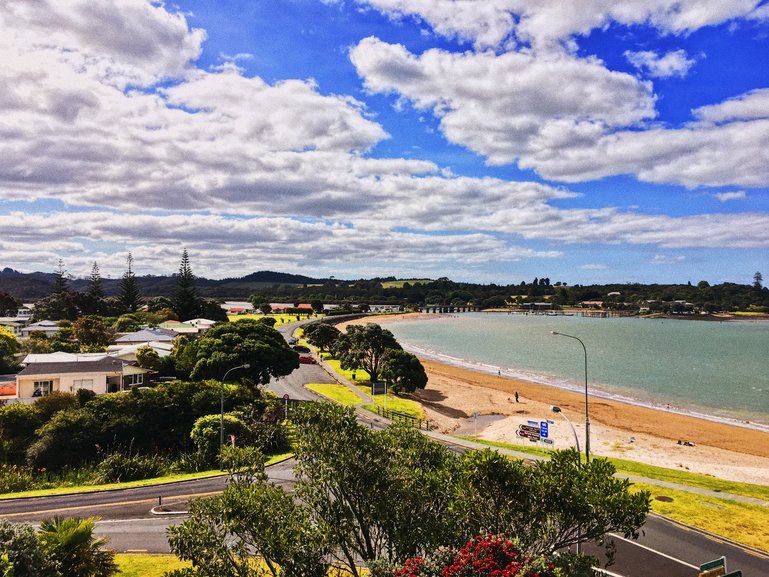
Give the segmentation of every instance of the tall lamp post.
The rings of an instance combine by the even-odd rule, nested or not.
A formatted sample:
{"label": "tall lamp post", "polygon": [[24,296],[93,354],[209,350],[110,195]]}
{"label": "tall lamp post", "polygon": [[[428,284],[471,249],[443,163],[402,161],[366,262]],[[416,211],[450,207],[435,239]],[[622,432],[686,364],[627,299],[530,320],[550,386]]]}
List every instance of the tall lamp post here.
{"label": "tall lamp post", "polygon": [[553,413],[560,414],[568,423],[574,435],[577,452],[579,453],[580,451],[579,439],[576,430],[574,426],[566,414],[562,412],[562,409],[558,406],[552,406],[551,410]]}
{"label": "tall lamp post", "polygon": [[221,455],[221,450],[224,444],[224,386],[228,375],[231,371],[239,369],[246,369],[250,368],[250,363],[244,363],[244,364],[230,368],[225,373],[221,381],[220,398],[220,470],[223,470],[223,459]]}
{"label": "tall lamp post", "polygon": [[578,337],[554,331],[550,331],[552,335],[562,336],[576,340],[581,344],[584,352],[584,382],[585,404],[585,432],[586,438],[585,443],[586,463],[589,463],[590,457],[590,423],[589,418],[588,385],[587,360],[587,351],[583,341]]}

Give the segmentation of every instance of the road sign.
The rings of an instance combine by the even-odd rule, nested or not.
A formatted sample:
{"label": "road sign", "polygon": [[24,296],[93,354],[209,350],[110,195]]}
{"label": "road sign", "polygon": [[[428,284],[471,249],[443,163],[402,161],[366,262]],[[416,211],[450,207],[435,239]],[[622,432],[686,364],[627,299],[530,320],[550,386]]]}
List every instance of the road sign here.
{"label": "road sign", "polygon": [[528,439],[532,442],[536,442],[540,440],[540,430],[539,426],[526,425],[520,424],[516,432],[516,436]]}
{"label": "road sign", "polygon": [[726,574],[725,556],[720,558],[700,565],[700,570],[699,577],[724,577]]}
{"label": "road sign", "polygon": [[540,424],[540,436],[543,440],[548,438],[548,422],[546,421],[541,421]]}
{"label": "road sign", "polygon": [[376,381],[372,383],[372,395],[382,394],[386,394],[387,383],[384,381]]}

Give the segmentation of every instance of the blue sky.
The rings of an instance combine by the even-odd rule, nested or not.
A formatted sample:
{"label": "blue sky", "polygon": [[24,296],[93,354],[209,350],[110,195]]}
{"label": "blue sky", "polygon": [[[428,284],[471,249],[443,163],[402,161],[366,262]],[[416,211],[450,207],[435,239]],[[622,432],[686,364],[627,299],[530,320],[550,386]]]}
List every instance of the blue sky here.
{"label": "blue sky", "polygon": [[96,261],[105,277],[122,275],[129,250],[138,275],[176,272],[183,247],[188,249],[195,274],[212,278],[237,276],[264,269],[341,278],[446,276],[459,281],[514,283],[543,276],[572,284],[623,282],[751,282],[756,270],[769,275],[769,3],[762,0],[586,0],[571,3],[555,0],[292,0],[158,3],[142,0],[8,0],[0,5],[0,86],[0,264],[26,272],[54,270],[61,258],[71,275],[86,276]]}

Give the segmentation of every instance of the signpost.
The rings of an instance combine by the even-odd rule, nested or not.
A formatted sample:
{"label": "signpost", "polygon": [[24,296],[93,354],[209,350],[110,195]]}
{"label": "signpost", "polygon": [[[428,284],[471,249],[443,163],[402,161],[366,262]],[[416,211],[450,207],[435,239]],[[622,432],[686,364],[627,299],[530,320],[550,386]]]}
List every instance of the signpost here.
{"label": "signpost", "polygon": [[700,569],[699,577],[724,577],[726,574],[726,568],[725,557],[721,557],[721,558],[701,564]]}

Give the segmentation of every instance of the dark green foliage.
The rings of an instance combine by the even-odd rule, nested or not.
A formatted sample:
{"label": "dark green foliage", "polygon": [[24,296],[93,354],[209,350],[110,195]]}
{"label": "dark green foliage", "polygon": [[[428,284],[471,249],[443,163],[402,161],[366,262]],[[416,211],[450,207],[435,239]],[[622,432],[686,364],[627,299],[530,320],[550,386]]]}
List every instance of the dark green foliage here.
{"label": "dark green foliage", "polygon": [[130,251],[127,257],[127,268],[120,282],[118,300],[123,312],[132,313],[137,311],[140,307],[142,303],[142,298],[138,282],[133,271],[133,259]]}
{"label": "dark green foliage", "polygon": [[346,332],[336,340],[333,351],[335,356],[339,358],[342,369],[363,369],[368,372],[372,381],[378,380],[380,364],[386,352],[390,349],[397,349],[401,348],[391,332],[374,323],[368,323],[364,325],[349,325]]}
{"label": "dark green foliage", "polygon": [[55,567],[54,563],[43,550],[39,539],[32,526],[28,524],[17,524],[4,519],[0,519],[0,553],[5,553],[14,567],[14,577],[55,577]]}
{"label": "dark green foliage", "polygon": [[200,317],[217,322],[229,322],[226,310],[222,308],[218,301],[211,299],[202,299],[200,302]]}
{"label": "dark green foliage", "polygon": [[[153,389],[95,396],[84,406],[59,411],[38,430],[36,438],[27,449],[27,458],[32,465],[57,470],[67,466],[74,467],[87,462],[95,462],[101,453],[117,451],[129,446],[143,454],[190,450],[192,446],[189,435],[195,421],[201,416],[219,412],[220,384],[216,382],[191,383],[179,381],[163,382]],[[258,414],[264,410],[266,404],[257,391],[246,387],[226,387],[225,392],[226,407],[232,410],[243,408]],[[0,410],[0,423],[3,414]]]}
{"label": "dark green foliage", "polygon": [[257,320],[262,323],[268,326],[273,327],[274,327],[278,320],[274,317],[269,317],[265,316],[258,319]]}
{"label": "dark green foliage", "polygon": [[75,320],[72,326],[73,336],[80,345],[81,349],[97,347],[104,348],[112,342],[114,334],[110,328],[106,325],[102,319],[94,316],[85,316]]}
{"label": "dark green foliage", "polygon": [[341,331],[334,326],[324,322],[312,323],[304,327],[304,335],[307,341],[314,346],[318,347],[321,351],[326,350],[331,350],[337,341],[342,335]]}
{"label": "dark green foliage", "polygon": [[160,367],[161,359],[156,350],[149,346],[144,346],[136,350],[136,361],[140,367],[152,370],[156,370]]}
{"label": "dark green foliage", "polygon": [[107,542],[107,538],[95,538],[94,533],[96,518],[83,519],[76,517],[61,518],[56,517],[42,522],[38,534],[42,548],[57,567],[57,577],[109,577],[117,573],[118,569],[114,559],[115,552],[104,548]]}
{"label": "dark green foliage", "polygon": [[194,379],[209,378],[222,379],[229,369],[246,363],[251,366],[247,369],[240,369],[232,374],[234,379],[247,379],[256,384],[267,384],[271,378],[289,374],[299,366],[298,356],[287,344],[285,340],[277,330],[253,319],[244,319],[236,322],[213,326],[197,342],[196,361],[190,377]]}
{"label": "dark green foliage", "polygon": [[71,393],[59,391],[54,391],[49,394],[38,399],[33,405],[36,412],[37,412],[42,423],[49,421],[53,416],[61,411],[77,408],[80,405],[77,397]]}
{"label": "dark green foliage", "polygon": [[166,460],[157,455],[148,455],[132,454],[128,452],[116,452],[105,456],[96,468],[97,477],[96,482],[100,484],[123,482],[153,478],[162,476],[167,472],[168,466]]}
{"label": "dark green foliage", "polygon": [[294,499],[281,488],[267,482],[263,467],[263,460],[258,454],[248,451],[227,451],[230,467],[230,480],[222,496],[196,500],[191,503],[189,518],[181,524],[169,528],[169,543],[173,552],[181,559],[192,561],[194,569],[176,572],[174,577],[218,577],[226,575],[251,576],[258,575],[253,566],[255,556],[261,557],[267,567],[267,575],[288,577],[325,577],[329,567],[325,558],[328,552],[328,545],[322,533],[307,509],[296,503]]}
{"label": "dark green foliage", "polygon": [[194,284],[194,278],[191,268],[187,251],[185,247],[182,256],[179,273],[177,277],[177,287],[171,299],[171,307],[179,320],[183,321],[199,317],[202,309],[201,302],[197,294]]}
{"label": "dark green foliage", "polygon": [[22,305],[22,301],[5,292],[0,292],[0,316],[16,316],[17,311]]}
{"label": "dark green foliage", "polygon": [[382,361],[380,376],[389,383],[393,391],[397,394],[403,392],[412,393],[418,389],[424,389],[428,383],[428,378],[423,366],[419,360],[415,355],[399,349],[391,349],[386,352]]}
{"label": "dark green foliage", "polygon": [[28,445],[33,441],[35,432],[43,422],[39,413],[34,405],[17,403],[0,407],[0,447],[4,461],[14,463],[22,462]]}
{"label": "dark green foliage", "polygon": [[[221,414],[211,414],[199,418],[195,422],[190,433],[190,437],[199,452],[206,456],[209,462],[213,463],[219,454],[220,446],[220,436]],[[223,418],[224,432],[224,444],[230,444],[230,435],[234,435],[237,446],[248,445],[253,440],[251,431],[245,422],[236,416],[226,413]]]}

